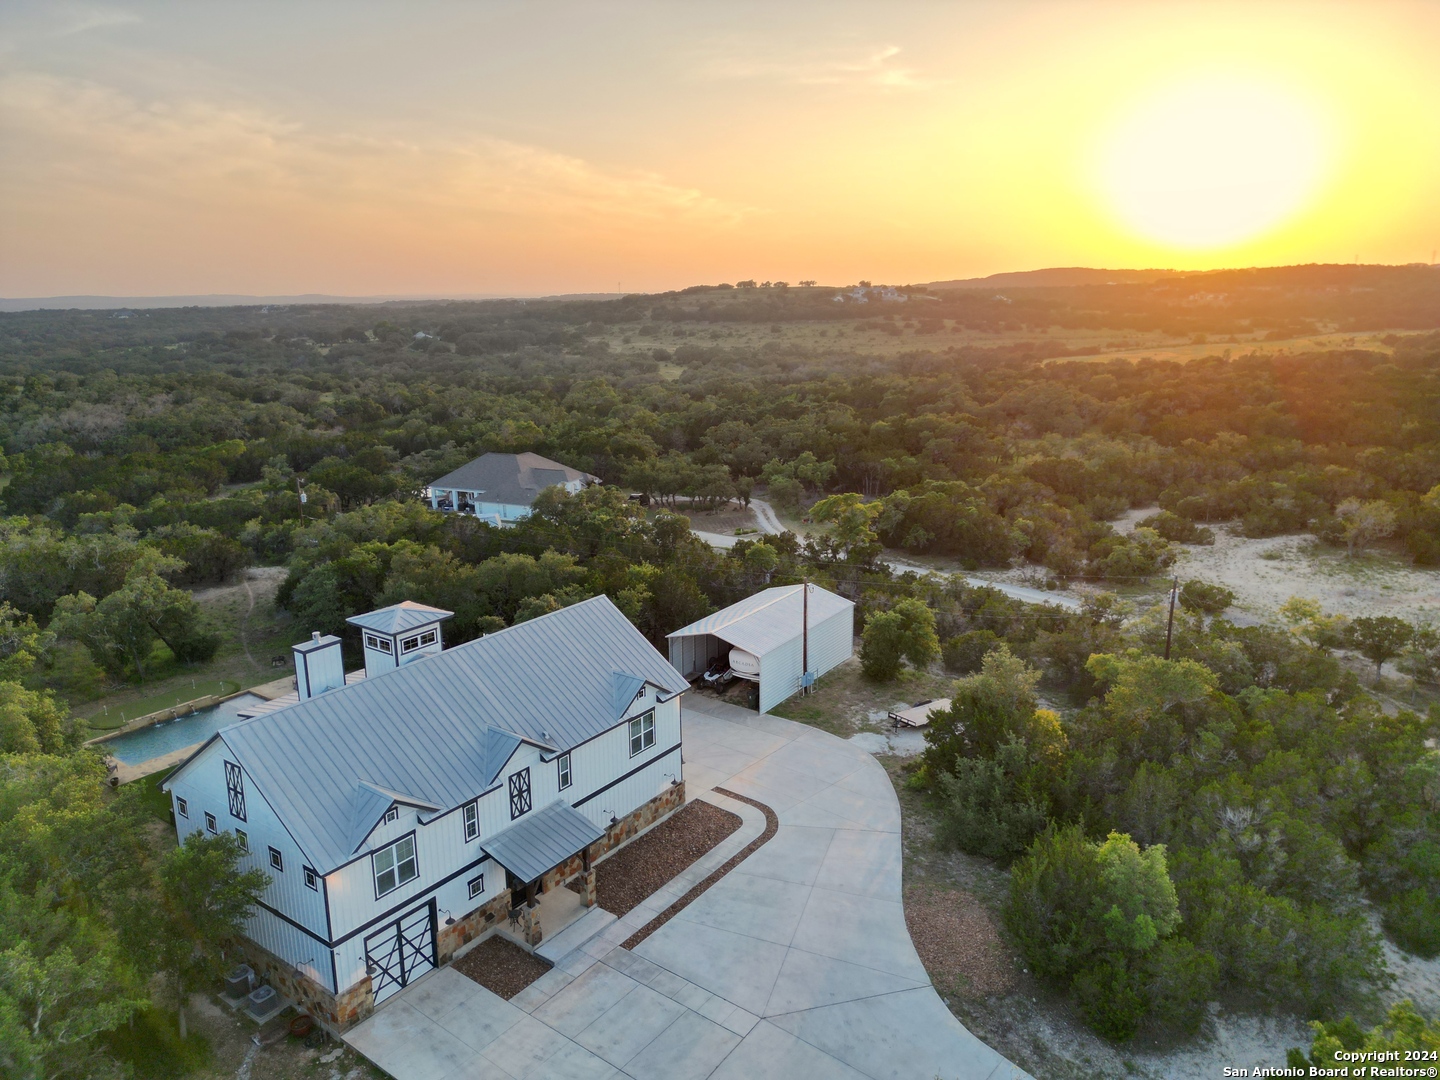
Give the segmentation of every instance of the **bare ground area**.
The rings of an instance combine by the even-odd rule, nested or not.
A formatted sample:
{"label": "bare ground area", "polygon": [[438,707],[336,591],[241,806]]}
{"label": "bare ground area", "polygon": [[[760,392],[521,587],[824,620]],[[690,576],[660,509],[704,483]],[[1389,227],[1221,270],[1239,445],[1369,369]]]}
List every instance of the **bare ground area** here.
{"label": "bare ground area", "polygon": [[774,715],[806,723],[847,739],[861,732],[887,732],[890,727],[886,714],[893,708],[906,707],[918,701],[948,696],[955,677],[939,671],[919,671],[906,668],[894,682],[881,684],[864,677],[857,654],[821,677],[809,695],[790,699],[771,710]]}
{"label": "bare ground area", "polygon": [[[261,1027],[207,995],[197,994],[191,997],[187,1016],[192,1030],[203,1034],[211,1043],[212,1057],[208,1066],[187,1075],[187,1080],[343,1080],[382,1080],[386,1075],[338,1041],[322,1041],[318,1046],[307,1047],[304,1041],[286,1034],[286,1030],[295,1013],[292,1009]],[[258,1034],[263,1045],[257,1046],[251,1038]]]}
{"label": "bare ground area", "polygon": [[626,914],[734,832],[743,823],[738,816],[704,801],[697,800],[689,803],[647,832],[596,865],[597,900],[602,909],[618,916]]}
{"label": "bare ground area", "polygon": [[550,970],[551,966],[542,959],[499,934],[492,934],[452,964],[454,969],[504,999],[511,999]]}

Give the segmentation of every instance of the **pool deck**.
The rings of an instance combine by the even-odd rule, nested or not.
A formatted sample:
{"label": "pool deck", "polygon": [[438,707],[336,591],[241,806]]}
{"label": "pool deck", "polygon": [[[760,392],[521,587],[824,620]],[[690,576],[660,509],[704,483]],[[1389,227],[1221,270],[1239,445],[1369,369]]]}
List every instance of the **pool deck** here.
{"label": "pool deck", "polygon": [[[157,757],[130,766],[111,756],[106,755],[114,767],[114,776],[121,785],[176,767],[206,741],[203,740]],[[294,692],[294,674],[264,684],[244,689],[220,700],[228,700],[241,694],[252,694],[271,701]],[[128,733],[132,729],[127,728],[114,734]],[[141,723],[132,730],[137,730],[146,725]],[[103,749],[104,741],[94,743]]]}

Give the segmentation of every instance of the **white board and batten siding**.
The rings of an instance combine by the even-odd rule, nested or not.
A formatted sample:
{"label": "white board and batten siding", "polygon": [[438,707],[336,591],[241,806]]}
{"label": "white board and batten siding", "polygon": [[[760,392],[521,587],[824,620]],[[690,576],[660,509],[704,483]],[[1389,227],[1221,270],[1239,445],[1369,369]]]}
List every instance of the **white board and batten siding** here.
{"label": "white board and batten siding", "polygon": [[[759,710],[762,714],[799,692],[802,686],[804,642],[797,636],[761,655]],[[810,625],[808,637],[808,669],[820,677],[853,655],[853,611],[846,608]]]}
{"label": "white board and batten siding", "polygon": [[[206,833],[205,812],[215,815],[217,832],[245,832],[249,851],[240,868],[264,870],[271,879],[247,927],[246,934],[267,950],[295,965],[316,981],[334,991],[335,986],[327,949],[330,938],[323,883],[318,877],[313,891],[305,885],[306,857],[250,777],[240,769],[245,817],[243,821],[232,814],[225,765],[237,763],[220,736],[210,743],[171,785],[172,803],[181,840],[191,832]],[[272,846],[280,853],[281,870],[272,866],[269,853]],[[186,814],[179,813],[181,799],[185,800]]]}

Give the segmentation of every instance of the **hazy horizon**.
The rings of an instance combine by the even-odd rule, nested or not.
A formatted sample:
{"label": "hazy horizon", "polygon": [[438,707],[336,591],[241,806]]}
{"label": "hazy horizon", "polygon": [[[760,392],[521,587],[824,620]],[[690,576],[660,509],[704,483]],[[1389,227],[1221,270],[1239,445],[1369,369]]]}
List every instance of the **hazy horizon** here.
{"label": "hazy horizon", "polygon": [[11,4],[0,18],[0,233],[0,294],[8,297],[230,295],[527,295],[651,291],[740,278],[931,281],[1051,266],[1217,267],[1325,262],[1432,262],[1440,235],[1440,117],[1423,103],[1440,99],[1440,9],[1430,5],[1153,5],[1094,0],[1070,4],[654,6],[412,4],[402,16],[386,5]]}

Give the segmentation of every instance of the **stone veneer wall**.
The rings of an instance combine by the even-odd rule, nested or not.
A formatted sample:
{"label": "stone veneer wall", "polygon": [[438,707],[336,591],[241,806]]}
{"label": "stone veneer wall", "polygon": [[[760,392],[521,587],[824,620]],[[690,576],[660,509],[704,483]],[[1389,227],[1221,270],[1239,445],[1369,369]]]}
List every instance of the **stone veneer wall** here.
{"label": "stone veneer wall", "polygon": [[274,987],[278,993],[333,1030],[344,1030],[373,1013],[372,981],[368,975],[338,995],[301,973],[293,966],[247,938],[240,939],[247,961],[254,970],[258,980]]}
{"label": "stone veneer wall", "polygon": [[512,901],[510,891],[503,889],[481,906],[459,919],[453,925],[445,926],[442,918],[438,929],[437,956],[440,966],[448,964],[458,950],[507,918]]}
{"label": "stone veneer wall", "polygon": [[[342,1031],[371,1015],[374,1010],[371,978],[367,975],[337,996],[248,938],[239,939],[248,961],[259,979],[333,1030]],[[507,917],[512,901],[509,889],[504,890],[448,927],[441,921],[436,939],[438,965],[448,964],[459,949],[488,932]],[[593,873],[593,862],[685,804],[685,783],[676,783],[607,829],[604,836],[589,847]],[[578,853],[542,877],[539,892],[548,891],[585,872],[582,854]]]}

